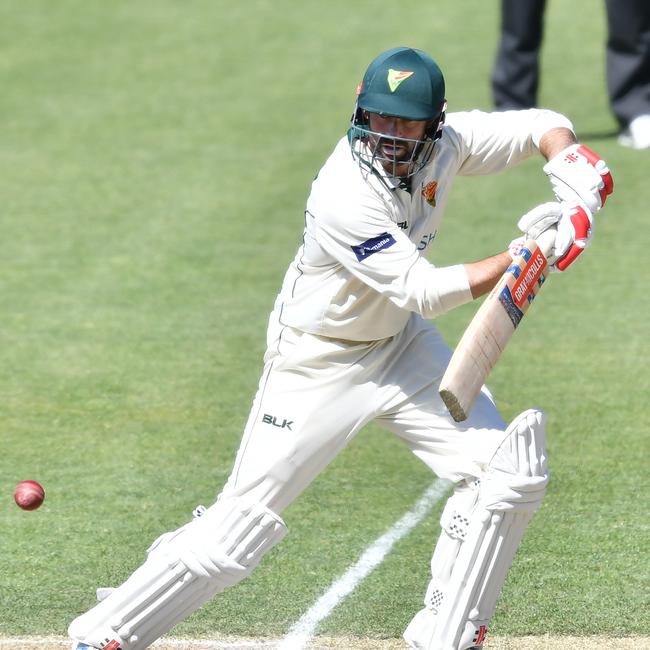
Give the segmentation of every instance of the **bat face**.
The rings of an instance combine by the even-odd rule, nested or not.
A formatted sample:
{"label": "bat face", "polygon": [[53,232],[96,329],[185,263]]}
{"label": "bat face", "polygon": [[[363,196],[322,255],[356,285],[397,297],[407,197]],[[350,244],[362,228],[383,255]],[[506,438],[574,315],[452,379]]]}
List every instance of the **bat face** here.
{"label": "bat face", "polygon": [[520,254],[516,257],[481,306],[467,328],[454,353],[441,382],[439,392],[452,417],[458,422],[465,420],[489,373],[496,363],[512,335],[547,277],[549,268],[544,246],[555,238],[551,231],[543,241],[528,240]]}

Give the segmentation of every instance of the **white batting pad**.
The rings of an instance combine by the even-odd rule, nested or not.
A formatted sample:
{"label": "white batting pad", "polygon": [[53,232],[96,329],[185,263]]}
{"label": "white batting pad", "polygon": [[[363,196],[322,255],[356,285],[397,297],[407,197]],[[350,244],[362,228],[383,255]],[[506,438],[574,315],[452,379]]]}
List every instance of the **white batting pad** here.
{"label": "white batting pad", "polygon": [[413,618],[403,636],[410,647],[419,650],[470,650],[481,647],[502,586],[526,527],[543,498],[548,478],[544,438],[544,414],[530,409],[518,416],[509,426],[484,475],[472,483],[462,483],[449,499],[441,517],[442,530],[431,561],[432,578],[425,596],[425,607]]}
{"label": "white batting pad", "polygon": [[99,648],[109,647],[115,650],[142,650],[218,593],[249,575],[265,553],[281,540],[287,532],[286,526],[280,517],[258,502],[251,504],[235,498],[222,498],[188,524],[159,538],[149,550],[147,560],[122,585],[112,591],[93,608],[73,621],[68,630],[70,637]]}

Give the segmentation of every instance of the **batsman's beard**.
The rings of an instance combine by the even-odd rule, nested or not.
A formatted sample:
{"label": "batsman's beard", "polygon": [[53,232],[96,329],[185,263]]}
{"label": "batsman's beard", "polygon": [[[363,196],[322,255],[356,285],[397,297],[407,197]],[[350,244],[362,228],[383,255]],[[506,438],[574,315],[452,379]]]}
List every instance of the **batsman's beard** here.
{"label": "batsman's beard", "polygon": [[353,129],[350,144],[353,157],[358,161],[361,169],[367,171],[379,165],[387,175],[401,182],[411,177],[423,168],[430,159],[434,148],[435,140],[430,138],[418,139],[400,138],[369,130],[366,125],[355,125]]}
{"label": "batsman's beard", "polygon": [[421,141],[387,136],[378,134],[373,134],[368,137],[368,146],[372,153],[372,158],[377,161],[390,176],[397,178],[407,178],[417,171],[416,164],[418,152],[422,149]]}

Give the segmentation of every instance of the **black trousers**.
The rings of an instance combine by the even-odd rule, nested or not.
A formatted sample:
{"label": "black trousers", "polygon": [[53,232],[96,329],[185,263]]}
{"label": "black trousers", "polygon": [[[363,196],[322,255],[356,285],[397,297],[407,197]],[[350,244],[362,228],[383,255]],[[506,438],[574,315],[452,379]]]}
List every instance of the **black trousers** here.
{"label": "black trousers", "polygon": [[[650,0],[606,0],[608,31],[606,50],[607,89],[612,112],[623,128],[635,117],[642,114],[650,114]],[[545,0],[501,0],[501,37],[492,77],[492,87],[495,106],[499,109],[532,107],[536,105],[539,80],[539,57],[543,36]]]}

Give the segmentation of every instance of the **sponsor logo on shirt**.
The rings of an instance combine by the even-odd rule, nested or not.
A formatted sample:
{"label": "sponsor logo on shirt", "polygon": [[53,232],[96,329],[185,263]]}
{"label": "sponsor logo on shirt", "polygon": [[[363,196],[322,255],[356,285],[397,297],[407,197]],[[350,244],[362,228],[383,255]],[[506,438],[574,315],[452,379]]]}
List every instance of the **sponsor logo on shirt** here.
{"label": "sponsor logo on shirt", "polygon": [[435,196],[438,184],[436,180],[431,180],[427,185],[423,186],[422,190],[422,194],[424,198],[432,207],[436,207],[436,201]]}
{"label": "sponsor logo on shirt", "polygon": [[359,262],[363,261],[371,255],[382,250],[390,247],[396,243],[396,241],[392,235],[386,232],[370,239],[358,245],[352,245],[351,247]]}
{"label": "sponsor logo on shirt", "polygon": [[435,238],[437,234],[437,231],[434,231],[423,236],[419,243],[417,247],[419,251],[425,250],[429,245]]}

